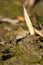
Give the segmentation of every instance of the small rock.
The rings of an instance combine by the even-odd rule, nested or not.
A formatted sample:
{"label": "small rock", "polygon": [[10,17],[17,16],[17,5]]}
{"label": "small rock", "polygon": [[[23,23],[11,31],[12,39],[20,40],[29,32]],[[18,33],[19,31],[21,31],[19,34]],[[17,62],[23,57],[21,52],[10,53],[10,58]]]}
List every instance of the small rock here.
{"label": "small rock", "polygon": [[22,27],[19,27],[18,31],[17,32],[16,39],[18,40],[23,38],[27,36],[29,32],[24,30]]}

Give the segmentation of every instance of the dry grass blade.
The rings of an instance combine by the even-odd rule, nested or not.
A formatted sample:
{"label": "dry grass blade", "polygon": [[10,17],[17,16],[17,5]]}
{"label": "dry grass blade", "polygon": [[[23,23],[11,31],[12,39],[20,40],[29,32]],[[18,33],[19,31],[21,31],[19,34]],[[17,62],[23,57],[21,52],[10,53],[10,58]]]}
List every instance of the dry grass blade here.
{"label": "dry grass blade", "polygon": [[34,27],[34,31],[39,35],[42,37],[43,37],[43,34],[35,28]]}
{"label": "dry grass blade", "polygon": [[23,5],[24,11],[24,17],[29,30],[30,34],[33,35],[34,35],[34,30],[30,19],[26,10],[24,6]]}

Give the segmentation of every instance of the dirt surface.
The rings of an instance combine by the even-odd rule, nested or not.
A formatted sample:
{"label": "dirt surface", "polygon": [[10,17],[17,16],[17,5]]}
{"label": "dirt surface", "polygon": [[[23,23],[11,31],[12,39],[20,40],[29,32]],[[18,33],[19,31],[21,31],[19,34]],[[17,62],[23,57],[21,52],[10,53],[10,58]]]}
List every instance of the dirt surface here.
{"label": "dirt surface", "polygon": [[[39,36],[35,34],[36,35],[32,36],[28,33],[27,35],[26,33],[24,32],[29,29],[25,28],[27,27],[25,23],[21,23],[17,24],[14,26],[10,25],[12,24],[6,23],[0,23],[0,65],[43,65],[43,38],[42,38]],[[21,33],[22,32],[22,35],[19,35]],[[19,30],[21,29],[22,31]],[[25,34],[25,35],[24,36],[24,34]],[[18,37],[17,38],[17,36],[18,36]],[[19,34],[18,34],[18,33],[19,33]]]}
{"label": "dirt surface", "polygon": [[[0,22],[0,65],[43,65],[43,38],[36,34],[36,32],[32,37],[30,34],[25,22],[20,22],[15,25],[13,25],[7,22],[6,23],[1,21]],[[16,1],[16,0],[15,1],[15,3],[13,0],[9,1],[11,0],[6,0],[2,1],[2,0],[0,2],[1,3],[0,6],[1,11],[0,9],[0,15],[2,15],[6,17],[11,17],[15,19],[15,17],[17,17],[19,15],[23,14],[22,7],[21,9],[22,5],[20,4],[21,2],[21,0],[18,1],[18,0],[17,1],[17,4]],[[42,31],[43,34],[43,0],[42,0],[36,4],[33,8],[29,10],[28,7],[26,8],[28,12],[33,16],[29,18],[31,19],[33,25],[37,30]],[[16,6],[14,5],[16,4]]]}

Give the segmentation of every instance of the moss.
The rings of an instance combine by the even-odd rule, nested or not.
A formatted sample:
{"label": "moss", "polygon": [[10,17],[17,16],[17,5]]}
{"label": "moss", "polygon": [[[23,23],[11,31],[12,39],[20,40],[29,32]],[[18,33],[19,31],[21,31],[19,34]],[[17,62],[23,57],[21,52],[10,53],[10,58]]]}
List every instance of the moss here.
{"label": "moss", "polygon": [[21,57],[27,54],[28,54],[28,50],[23,50],[17,47],[16,50],[15,54],[17,58]]}

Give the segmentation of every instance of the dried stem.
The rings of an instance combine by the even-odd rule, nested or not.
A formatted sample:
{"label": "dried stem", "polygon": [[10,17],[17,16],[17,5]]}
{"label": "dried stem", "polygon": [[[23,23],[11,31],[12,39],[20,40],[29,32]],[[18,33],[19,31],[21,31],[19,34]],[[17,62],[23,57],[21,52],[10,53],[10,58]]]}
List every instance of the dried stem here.
{"label": "dried stem", "polygon": [[30,19],[26,10],[24,6],[23,5],[24,12],[24,16],[26,24],[28,28],[31,35],[34,35],[34,30]]}
{"label": "dried stem", "polygon": [[0,17],[0,22],[6,22],[10,23],[14,25],[18,23],[20,20],[18,19],[14,19],[8,18],[1,16]]}
{"label": "dried stem", "polygon": [[34,31],[39,35],[42,37],[43,37],[43,34],[35,28],[34,27]]}

